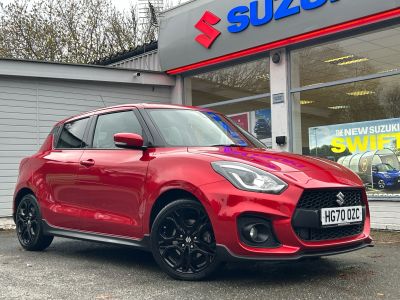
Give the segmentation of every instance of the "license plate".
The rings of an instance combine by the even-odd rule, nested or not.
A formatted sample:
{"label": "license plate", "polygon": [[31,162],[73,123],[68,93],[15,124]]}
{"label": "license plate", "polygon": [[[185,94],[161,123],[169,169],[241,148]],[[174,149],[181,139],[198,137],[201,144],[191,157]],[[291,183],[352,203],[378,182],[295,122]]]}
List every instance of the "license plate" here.
{"label": "license plate", "polygon": [[342,225],[361,222],[363,221],[363,211],[361,205],[356,207],[331,208],[325,208],[321,209],[321,220],[322,226]]}

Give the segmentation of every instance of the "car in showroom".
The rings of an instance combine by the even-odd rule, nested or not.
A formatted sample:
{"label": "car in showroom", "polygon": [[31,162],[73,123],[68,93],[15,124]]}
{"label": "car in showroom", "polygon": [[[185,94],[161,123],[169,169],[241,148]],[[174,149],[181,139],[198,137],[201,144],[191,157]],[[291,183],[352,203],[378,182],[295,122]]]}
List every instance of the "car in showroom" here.
{"label": "car in showroom", "polygon": [[271,138],[271,127],[269,118],[268,120],[267,120],[262,118],[257,120],[254,129],[254,131],[258,139],[262,139]]}
{"label": "car in showroom", "polygon": [[292,261],[344,253],[373,245],[370,235],[370,217],[366,193],[360,178],[350,170],[331,161],[265,149],[264,145],[225,116],[207,109],[158,104],[135,104],[101,109],[69,118],[56,124],[36,154],[22,160],[14,197],[14,216],[19,241],[23,248],[30,251],[39,251],[48,248],[55,236],[123,245],[151,251],[155,260],[164,271],[174,278],[184,280],[200,280],[211,274],[221,262],[238,261]]}
{"label": "car in showroom", "polygon": [[373,185],[378,188],[381,189],[397,187],[399,185],[400,175],[400,171],[394,168],[394,167],[387,163],[380,163],[382,164],[373,165],[372,168]]}

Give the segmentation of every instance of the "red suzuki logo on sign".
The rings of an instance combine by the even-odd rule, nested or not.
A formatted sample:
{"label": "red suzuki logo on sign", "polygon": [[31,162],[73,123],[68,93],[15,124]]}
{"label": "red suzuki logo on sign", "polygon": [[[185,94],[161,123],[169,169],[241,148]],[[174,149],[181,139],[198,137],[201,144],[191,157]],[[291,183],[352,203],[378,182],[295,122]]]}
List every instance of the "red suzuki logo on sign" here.
{"label": "red suzuki logo on sign", "polygon": [[198,35],[195,39],[197,42],[206,48],[209,49],[221,33],[221,32],[212,26],[218,24],[221,20],[219,17],[208,11],[206,11],[200,20],[196,23],[195,28],[202,32],[202,34]]}

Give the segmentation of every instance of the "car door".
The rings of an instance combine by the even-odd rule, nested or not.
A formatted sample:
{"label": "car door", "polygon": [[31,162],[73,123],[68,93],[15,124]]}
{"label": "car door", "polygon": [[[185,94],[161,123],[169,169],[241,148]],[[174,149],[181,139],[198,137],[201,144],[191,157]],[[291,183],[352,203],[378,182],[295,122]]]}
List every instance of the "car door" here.
{"label": "car door", "polygon": [[149,161],[143,150],[117,148],[114,143],[114,133],[137,133],[145,138],[143,127],[139,120],[139,115],[130,110],[108,113],[97,116],[92,131],[92,139],[91,146],[86,149],[81,158],[78,180],[79,190],[79,205],[85,212],[82,220],[85,231],[131,237],[140,237],[142,228],[140,211],[143,198],[143,190]]}
{"label": "car door", "polygon": [[[43,184],[47,184],[50,188],[48,194],[44,197],[46,201],[43,214],[47,222],[53,225],[66,228],[80,229],[80,212],[76,202],[77,194],[77,179],[80,163],[81,156],[83,155],[83,148],[87,145],[86,135],[90,118],[84,118],[65,123],[60,130],[54,149],[43,158],[45,162],[41,168],[41,173],[46,175]],[[37,184],[42,184],[38,181]]]}

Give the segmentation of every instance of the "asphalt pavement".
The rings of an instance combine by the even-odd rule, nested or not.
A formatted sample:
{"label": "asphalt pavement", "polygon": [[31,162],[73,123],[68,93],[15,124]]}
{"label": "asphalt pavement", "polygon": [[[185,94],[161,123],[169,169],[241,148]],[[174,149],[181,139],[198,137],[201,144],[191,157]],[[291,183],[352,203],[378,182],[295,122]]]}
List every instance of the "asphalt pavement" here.
{"label": "asphalt pavement", "polygon": [[131,249],[66,239],[56,238],[50,248],[44,252],[29,252],[22,250],[17,241],[14,231],[0,231],[0,299],[164,299],[291,299],[400,299],[400,233],[374,233],[377,247],[314,261],[305,261],[294,263],[238,263],[225,265],[209,280],[201,282],[182,282],[171,279],[159,269],[152,258],[151,254]]}

